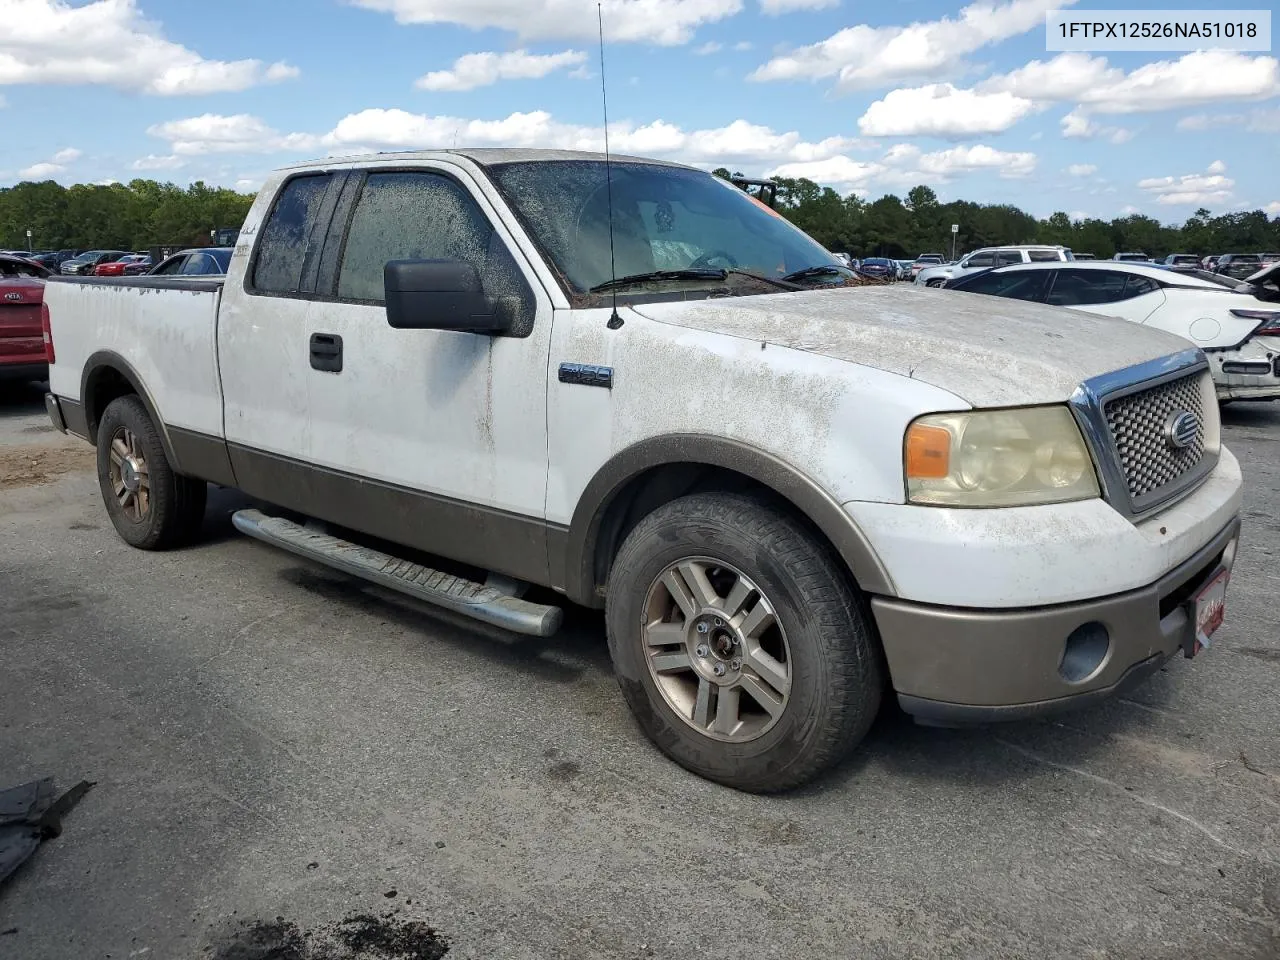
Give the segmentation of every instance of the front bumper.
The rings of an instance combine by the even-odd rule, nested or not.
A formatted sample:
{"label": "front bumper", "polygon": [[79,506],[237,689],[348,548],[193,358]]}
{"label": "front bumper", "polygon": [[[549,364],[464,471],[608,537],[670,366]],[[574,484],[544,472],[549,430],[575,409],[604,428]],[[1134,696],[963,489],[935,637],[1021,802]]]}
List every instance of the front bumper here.
{"label": "front bumper", "polygon": [[[903,709],[923,722],[948,725],[1024,718],[1071,708],[1120,691],[1138,683],[1177,651],[1194,652],[1195,628],[1191,602],[1200,588],[1234,563],[1240,525],[1234,517],[1203,548],[1160,579],[1143,588],[1095,600],[1017,610],[977,610],[934,606],[880,597],[871,600],[893,682]],[[1093,643],[1086,655],[1098,659],[1077,681],[1067,676],[1081,674],[1078,646],[1068,659],[1068,638],[1079,628],[1098,623],[1107,630],[1105,648]]]}

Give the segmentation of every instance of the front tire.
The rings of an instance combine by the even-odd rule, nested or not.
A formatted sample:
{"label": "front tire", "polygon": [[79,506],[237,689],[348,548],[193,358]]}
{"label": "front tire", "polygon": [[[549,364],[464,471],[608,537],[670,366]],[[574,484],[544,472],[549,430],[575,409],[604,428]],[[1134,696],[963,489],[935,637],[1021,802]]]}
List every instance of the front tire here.
{"label": "front tire", "polygon": [[146,550],[161,550],[180,545],[194,538],[202,525],[208,488],[204,482],[176,474],[168,462],[157,428],[138,396],[128,395],[112,400],[102,415],[97,434],[97,466],[100,488],[107,511],[119,535],[132,546]]}
{"label": "front tire", "polygon": [[864,736],[876,716],[882,696],[884,669],[864,600],[828,547],[780,505],[742,493],[707,493],[687,496],[658,508],[639,523],[622,545],[609,576],[606,611],[610,650],[622,692],[646,734],[673,760],[703,777],[749,792],[774,792],[798,787],[846,757]]}

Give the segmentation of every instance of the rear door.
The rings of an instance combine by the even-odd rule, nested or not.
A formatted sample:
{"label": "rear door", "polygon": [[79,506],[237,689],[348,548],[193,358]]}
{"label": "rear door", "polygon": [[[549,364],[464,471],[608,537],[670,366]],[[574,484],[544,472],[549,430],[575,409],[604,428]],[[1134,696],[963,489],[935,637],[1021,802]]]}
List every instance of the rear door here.
{"label": "rear door", "polygon": [[1056,271],[1055,281],[1046,299],[1047,303],[1120,318],[1141,323],[1166,302],[1160,283],[1151,278],[1118,270],[1095,270],[1064,267]]}
{"label": "rear door", "polygon": [[284,180],[260,224],[247,222],[243,237],[257,239],[245,269],[236,270],[224,288],[218,319],[218,360],[224,395],[224,431],[238,486],[256,496],[301,510],[298,466],[310,456],[313,425],[310,397],[311,380],[315,373],[308,360],[317,253],[346,174],[321,171],[301,174]]}

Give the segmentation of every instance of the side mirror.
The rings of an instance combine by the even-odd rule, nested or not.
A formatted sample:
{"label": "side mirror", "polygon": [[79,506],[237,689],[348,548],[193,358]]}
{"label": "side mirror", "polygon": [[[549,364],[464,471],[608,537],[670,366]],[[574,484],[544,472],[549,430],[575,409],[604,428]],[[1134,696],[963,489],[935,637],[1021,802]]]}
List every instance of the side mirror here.
{"label": "side mirror", "polygon": [[387,320],[391,327],[401,329],[437,329],[491,333],[502,332],[506,325],[496,314],[485,295],[478,270],[473,264],[454,260],[394,260],[384,266],[384,291]]}

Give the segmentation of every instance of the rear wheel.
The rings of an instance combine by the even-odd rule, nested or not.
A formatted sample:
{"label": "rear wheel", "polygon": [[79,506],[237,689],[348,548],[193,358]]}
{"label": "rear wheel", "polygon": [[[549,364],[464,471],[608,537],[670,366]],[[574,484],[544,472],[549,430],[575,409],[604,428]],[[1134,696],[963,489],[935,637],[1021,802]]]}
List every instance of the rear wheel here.
{"label": "rear wheel", "polygon": [[97,469],[101,492],[109,515],[118,533],[127,543],[140,549],[157,550],[176,546],[193,539],[199,531],[204,514],[208,486],[203,482],[176,474],[167,460],[159,434],[144,405],[136,396],[128,395],[112,401],[102,415],[97,434]]}
{"label": "rear wheel", "polygon": [[621,689],[647,735],[676,762],[707,778],[747,791],[768,792],[797,787],[845,757],[863,737],[878,711],[883,685],[881,659],[863,600],[827,547],[790,513],[763,499],[741,494],[713,493],[688,496],[659,508],[639,523],[623,544],[610,575],[606,611],[610,648]]}

